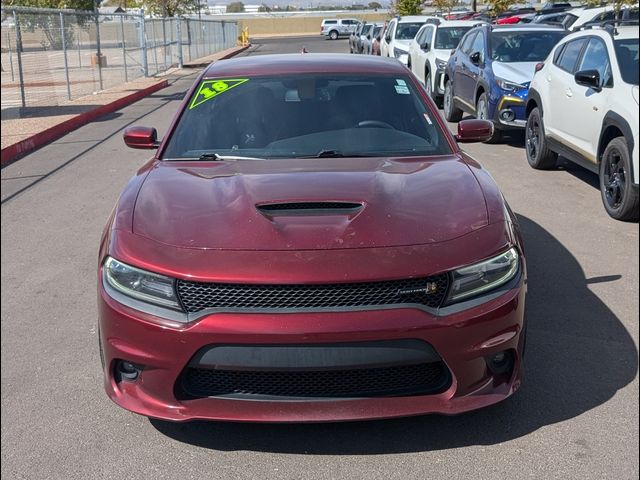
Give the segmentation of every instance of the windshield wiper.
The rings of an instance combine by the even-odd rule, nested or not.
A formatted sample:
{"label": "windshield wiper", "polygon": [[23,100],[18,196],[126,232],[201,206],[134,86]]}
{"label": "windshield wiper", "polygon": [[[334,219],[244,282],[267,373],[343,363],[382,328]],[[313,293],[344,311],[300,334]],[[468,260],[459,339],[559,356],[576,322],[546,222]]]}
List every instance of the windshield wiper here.
{"label": "windshield wiper", "polygon": [[351,153],[344,153],[338,150],[328,149],[326,150],[322,150],[315,155],[303,156],[297,158],[336,158],[357,157],[367,157],[372,155],[367,155]]}
{"label": "windshield wiper", "polygon": [[264,160],[264,158],[252,157],[239,156],[231,155],[220,155],[216,153],[204,153],[197,159],[202,161],[206,160],[221,161],[228,161],[251,160]]}

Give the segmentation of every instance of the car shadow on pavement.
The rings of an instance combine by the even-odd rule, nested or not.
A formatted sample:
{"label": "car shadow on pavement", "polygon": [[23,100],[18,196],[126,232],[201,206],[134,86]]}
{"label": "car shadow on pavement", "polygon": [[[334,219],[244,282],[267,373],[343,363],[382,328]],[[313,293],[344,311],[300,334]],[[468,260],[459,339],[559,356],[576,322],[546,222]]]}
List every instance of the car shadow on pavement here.
{"label": "car shadow on pavement", "polygon": [[451,417],[435,415],[380,421],[321,424],[251,424],[212,422],[173,423],[155,420],[149,420],[159,432],[178,441],[221,451],[246,450],[285,453],[336,455],[363,455],[441,450],[474,445],[493,445],[526,435],[548,425],[571,419],[605,403],[635,378],[637,371],[638,353],[633,340],[618,318],[589,288],[589,284],[607,282],[625,282],[616,272],[605,272],[597,278],[587,279],[578,262],[564,246],[541,226],[525,217],[519,217],[525,240],[529,277],[529,287],[527,301],[528,336],[523,385],[514,396],[499,404],[477,411]]}
{"label": "car shadow on pavement", "polygon": [[76,115],[99,107],[101,105],[88,104],[86,105],[68,105],[46,106],[22,107],[13,107],[2,109],[1,120],[9,120],[21,118],[29,118],[48,117],[66,115]]}

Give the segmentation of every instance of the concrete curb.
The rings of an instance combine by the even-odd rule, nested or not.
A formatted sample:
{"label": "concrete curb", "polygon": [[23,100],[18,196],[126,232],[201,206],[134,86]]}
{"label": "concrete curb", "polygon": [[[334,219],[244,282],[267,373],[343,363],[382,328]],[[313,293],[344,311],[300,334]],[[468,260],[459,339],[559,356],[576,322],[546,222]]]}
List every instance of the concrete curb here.
{"label": "concrete curb", "polygon": [[[182,65],[184,69],[200,68],[206,67],[212,63],[216,61],[223,60],[230,58],[246,50],[253,45],[249,44],[248,45],[237,48],[230,51],[224,55],[220,57],[216,57],[209,61],[202,61],[186,62]],[[215,54],[212,55],[204,58],[215,57]]]}
{"label": "concrete curb", "polygon": [[79,114],[59,124],[53,126],[41,132],[36,133],[30,137],[20,141],[1,150],[0,165],[3,167],[40,148],[60,138],[70,132],[104,115],[111,113],[131,104],[159,90],[168,86],[168,80],[164,80],[155,84],[118,99],[112,102]]}

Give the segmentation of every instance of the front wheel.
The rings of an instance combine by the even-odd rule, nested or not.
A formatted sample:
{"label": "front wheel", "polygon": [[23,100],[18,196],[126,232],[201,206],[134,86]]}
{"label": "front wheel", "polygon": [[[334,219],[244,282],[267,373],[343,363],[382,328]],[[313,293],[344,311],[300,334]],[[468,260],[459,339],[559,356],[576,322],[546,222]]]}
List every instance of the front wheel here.
{"label": "front wheel", "polygon": [[[482,93],[478,99],[476,106],[476,118],[484,120],[492,121],[489,115],[489,106],[488,97],[486,93]],[[502,132],[496,128],[494,128],[492,137],[485,142],[489,144],[498,143],[502,138]]]}
{"label": "front wheel", "polygon": [[338,36],[338,32],[334,30],[329,33],[329,38],[332,40],[337,40],[339,35]]}
{"label": "front wheel", "polygon": [[610,141],[605,150],[599,167],[600,187],[603,203],[606,211],[614,219],[625,221],[637,221],[639,217],[639,210],[638,189],[633,187],[630,174],[631,169],[630,154],[624,137],[617,137]]}
{"label": "front wheel", "polygon": [[557,161],[557,154],[549,149],[545,137],[543,123],[539,108],[535,107],[530,113],[527,119],[525,131],[525,145],[527,161],[532,168],[542,170],[546,170],[555,168]]}
{"label": "front wheel", "polygon": [[455,107],[453,99],[453,93],[451,81],[447,80],[445,85],[445,89],[443,103],[443,108],[445,117],[447,121],[452,122],[456,122],[460,121],[463,115],[463,111]]}

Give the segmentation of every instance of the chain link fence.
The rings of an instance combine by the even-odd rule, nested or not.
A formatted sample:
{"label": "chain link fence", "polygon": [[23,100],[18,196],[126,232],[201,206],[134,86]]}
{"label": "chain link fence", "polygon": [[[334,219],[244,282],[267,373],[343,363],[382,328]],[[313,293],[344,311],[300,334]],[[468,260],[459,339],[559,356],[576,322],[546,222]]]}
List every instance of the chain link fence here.
{"label": "chain link fence", "polygon": [[69,100],[94,93],[145,76],[151,76],[195,59],[235,46],[239,34],[237,22],[180,18],[145,18],[143,13],[137,15],[120,13],[108,14],[63,10],[16,8],[2,7],[1,42],[1,104],[2,108],[41,106],[55,106]]}

